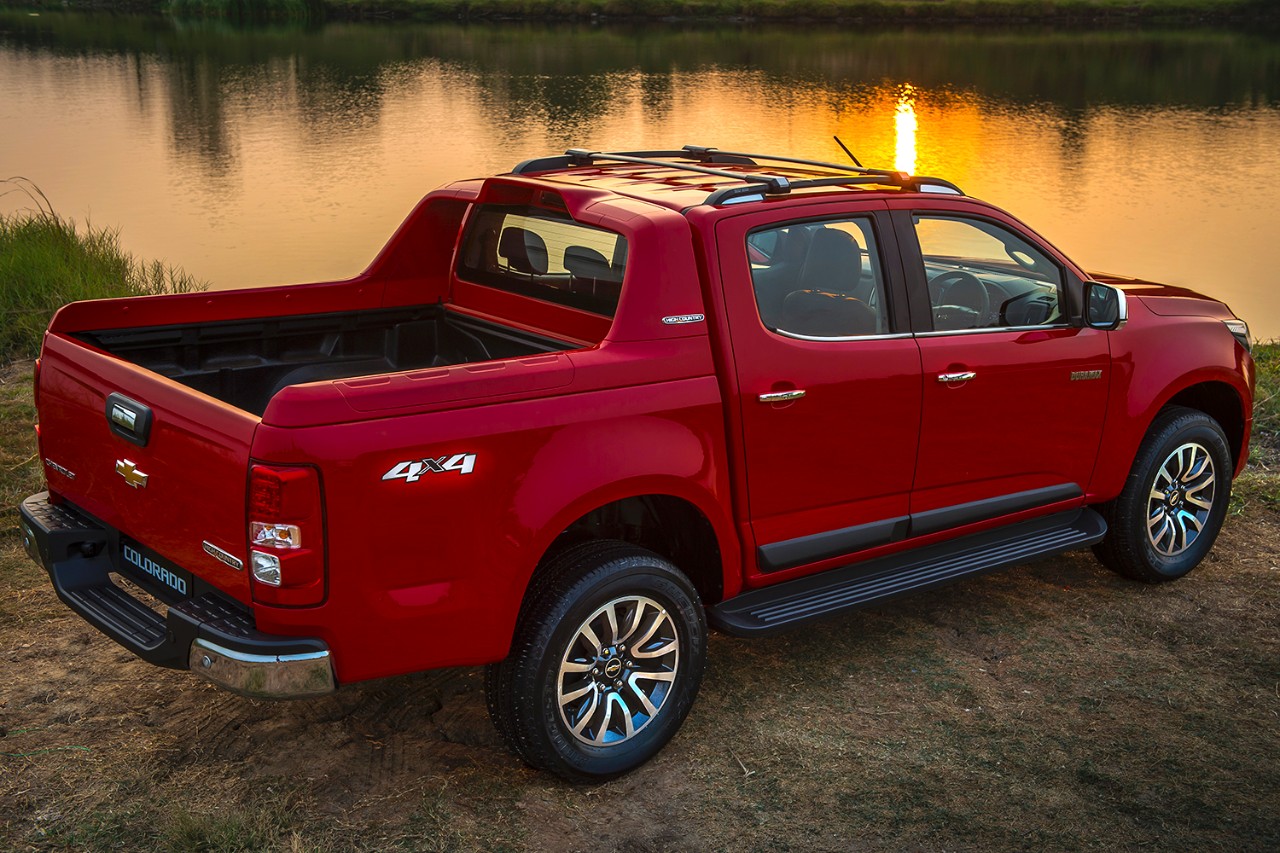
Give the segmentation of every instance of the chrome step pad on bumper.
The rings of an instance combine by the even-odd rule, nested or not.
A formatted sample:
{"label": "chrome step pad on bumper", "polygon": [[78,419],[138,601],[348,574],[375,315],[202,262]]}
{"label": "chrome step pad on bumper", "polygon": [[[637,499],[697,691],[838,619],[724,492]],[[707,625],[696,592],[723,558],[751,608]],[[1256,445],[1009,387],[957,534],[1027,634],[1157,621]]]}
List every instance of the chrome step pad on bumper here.
{"label": "chrome step pad on bumper", "polygon": [[47,491],[28,497],[20,506],[21,528],[27,552],[48,571],[59,598],[94,627],[148,662],[169,668],[190,669],[222,687],[256,698],[299,698],[328,694],[337,688],[328,647],[321,639],[270,635],[257,631],[250,611],[199,582],[192,598],[168,602],[165,614],[151,608],[112,581],[113,572],[145,585],[145,579],[134,576],[129,567],[114,559],[119,533],[68,503],[50,504]]}

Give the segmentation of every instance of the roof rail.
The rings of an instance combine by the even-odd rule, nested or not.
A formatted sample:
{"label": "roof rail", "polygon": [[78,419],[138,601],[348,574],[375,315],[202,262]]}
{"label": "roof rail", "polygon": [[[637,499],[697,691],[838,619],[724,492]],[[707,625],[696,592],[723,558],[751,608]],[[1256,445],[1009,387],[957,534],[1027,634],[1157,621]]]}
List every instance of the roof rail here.
{"label": "roof rail", "polygon": [[[899,172],[782,156],[726,151],[711,147],[688,145],[677,151],[603,152],[569,148],[562,156],[539,158],[523,161],[512,170],[513,174],[553,171],[591,164],[596,161],[620,162],[674,169],[746,181],[745,185],[721,188],[711,193],[703,203],[711,205],[739,203],[787,193],[793,189],[813,187],[870,184],[894,186],[918,192],[934,192],[965,195],[957,185],[943,179]],[[693,159],[705,163],[756,166],[758,160],[814,166],[835,171],[836,175],[795,180],[782,175],[717,169],[691,163],[671,162],[679,159]]]}
{"label": "roof rail", "polygon": [[845,165],[828,162],[783,156],[725,151],[719,148],[691,145],[684,145],[681,150],[698,159],[705,157],[726,156],[748,158],[754,162],[760,160],[816,166],[830,169],[845,173],[851,172],[861,174],[881,175],[885,176],[895,174],[887,170]]}
{"label": "roof rail", "polygon": [[754,162],[759,160],[815,166],[834,170],[841,173],[888,178],[888,181],[855,181],[838,178],[826,178],[791,180],[791,188],[799,188],[838,185],[856,183],[886,183],[919,192],[937,192],[965,195],[956,184],[941,178],[911,175],[907,173],[783,156],[726,151],[712,147],[686,145],[681,149],[694,157],[726,156],[748,158]]}
{"label": "roof rail", "polygon": [[[784,194],[790,191],[791,183],[786,176],[762,173],[736,172],[685,163],[656,159],[631,153],[614,153],[594,151],[583,149],[569,149],[564,153],[570,165],[584,166],[600,160],[653,166],[735,179],[763,185],[769,194]],[[655,156],[688,158],[689,154],[683,150],[678,152],[658,152]],[[738,158],[730,162],[755,165],[752,161]]]}

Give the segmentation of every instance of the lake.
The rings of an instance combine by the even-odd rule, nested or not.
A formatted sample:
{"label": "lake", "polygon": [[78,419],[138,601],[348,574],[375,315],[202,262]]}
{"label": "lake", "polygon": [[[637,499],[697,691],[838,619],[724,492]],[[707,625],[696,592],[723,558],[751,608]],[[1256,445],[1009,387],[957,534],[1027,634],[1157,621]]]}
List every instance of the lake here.
{"label": "lake", "polygon": [[[217,289],[347,277],[362,270],[421,195],[446,181],[508,170],[521,160],[574,147],[614,150],[674,148],[689,143],[839,161],[837,133],[865,164],[941,176],[1014,213],[1086,267],[1188,286],[1227,300],[1260,339],[1280,337],[1280,210],[1274,185],[1280,172],[1280,37],[1228,31],[879,30],[812,28],[390,24],[354,24],[238,29],[222,23],[0,10],[0,173],[33,179],[62,214],[119,228],[126,249],[182,266]],[[0,198],[0,212],[19,208],[25,198]]]}

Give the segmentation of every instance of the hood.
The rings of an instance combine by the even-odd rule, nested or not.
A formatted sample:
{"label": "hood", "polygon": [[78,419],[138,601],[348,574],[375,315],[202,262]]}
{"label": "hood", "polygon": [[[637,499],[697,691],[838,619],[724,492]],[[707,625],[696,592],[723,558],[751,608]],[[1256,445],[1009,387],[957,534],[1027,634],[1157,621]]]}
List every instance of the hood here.
{"label": "hood", "polygon": [[1153,282],[1121,275],[1092,271],[1088,273],[1091,280],[1098,281],[1121,289],[1131,298],[1140,298],[1153,313],[1164,316],[1205,316],[1226,319],[1235,318],[1229,307],[1221,301],[1187,288]]}

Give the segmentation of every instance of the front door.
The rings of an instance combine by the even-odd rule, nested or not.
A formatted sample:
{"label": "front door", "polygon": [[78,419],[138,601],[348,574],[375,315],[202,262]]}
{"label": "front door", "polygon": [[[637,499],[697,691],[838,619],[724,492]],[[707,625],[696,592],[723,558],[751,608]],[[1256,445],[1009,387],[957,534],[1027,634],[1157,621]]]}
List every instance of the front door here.
{"label": "front door", "polygon": [[994,517],[1082,498],[1098,453],[1111,373],[1107,333],[1070,323],[1067,290],[1073,279],[1063,260],[1011,222],[992,214],[912,210],[894,213],[911,288],[923,377],[923,408],[918,459],[911,506],[913,535],[923,535]]}
{"label": "front door", "polygon": [[910,333],[893,231],[882,202],[859,205],[846,203],[817,218],[789,219],[779,210],[724,219],[717,227],[725,302],[737,379],[737,399],[750,528],[755,539],[758,572],[779,579],[823,567],[823,562],[905,537],[922,401],[919,353]]}

